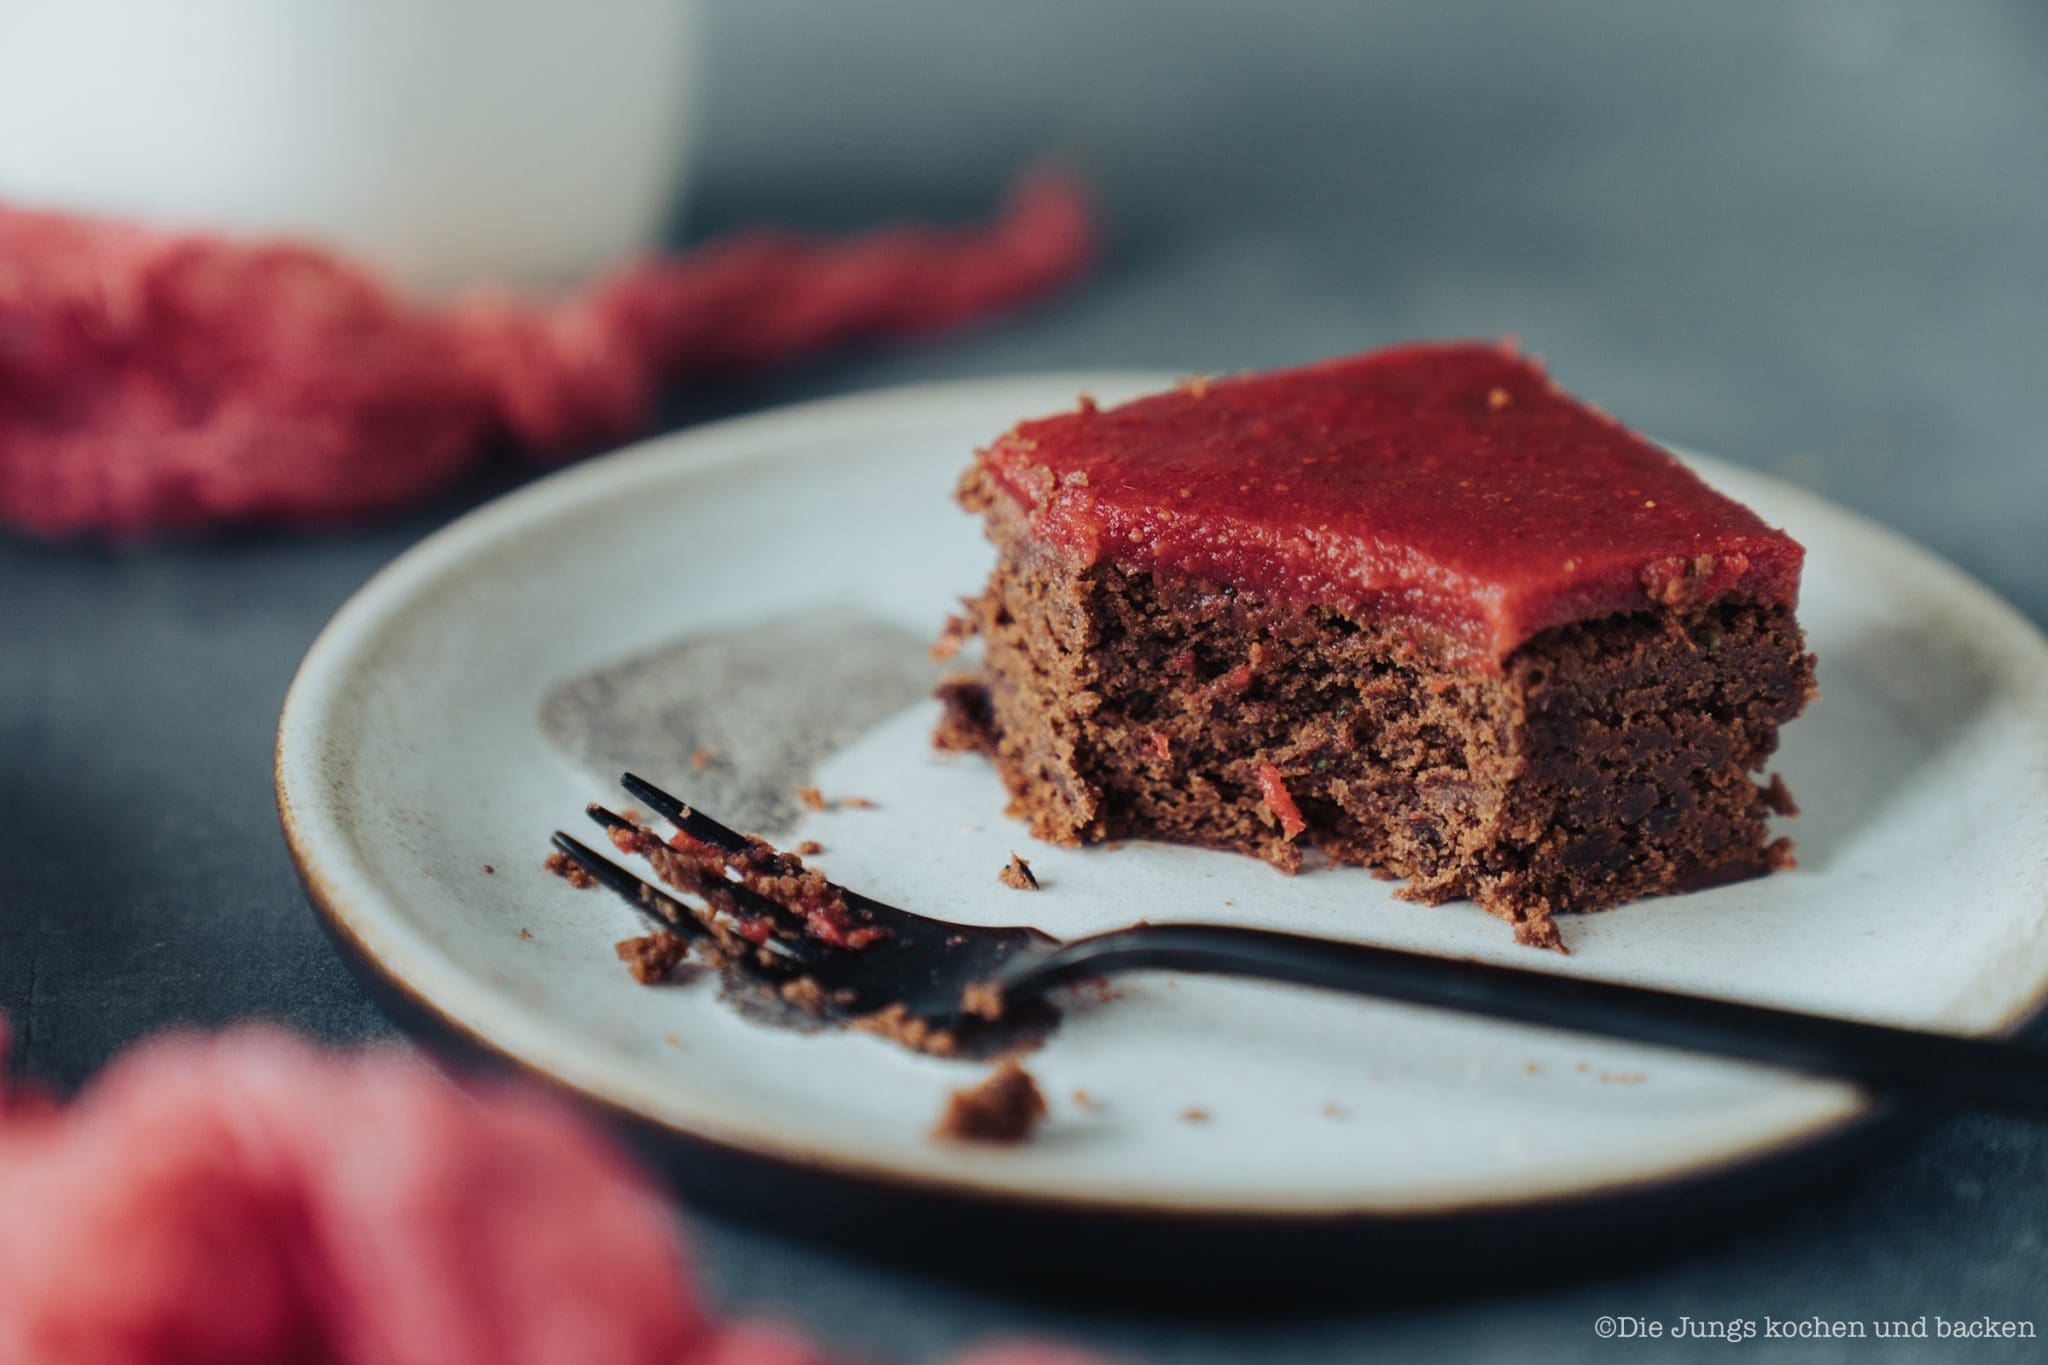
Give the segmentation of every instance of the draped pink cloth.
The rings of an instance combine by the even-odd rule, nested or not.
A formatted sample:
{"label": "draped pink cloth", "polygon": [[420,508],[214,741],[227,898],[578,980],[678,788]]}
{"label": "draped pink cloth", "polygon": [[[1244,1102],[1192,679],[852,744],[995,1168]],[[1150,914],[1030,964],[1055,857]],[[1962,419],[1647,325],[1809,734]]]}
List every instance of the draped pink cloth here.
{"label": "draped pink cloth", "polygon": [[438,307],[408,303],[354,264],[308,246],[234,241],[0,205],[0,521],[46,535],[126,536],[254,523],[331,524],[391,510],[443,487],[500,441],[554,461],[629,436],[644,425],[659,387],[692,375],[763,367],[862,339],[924,334],[982,319],[1053,291],[1086,268],[1095,240],[1084,196],[1073,180],[1042,175],[1022,182],[993,223],[967,228],[893,227],[838,242],[759,231],[673,258],[628,264],[557,300],[478,292]]}
{"label": "draped pink cloth", "polygon": [[[246,1028],[211,1038],[184,1036],[147,1043],[117,1060],[68,1108],[0,1084],[0,1360],[13,1365],[821,1365],[827,1358],[796,1333],[775,1325],[718,1323],[698,1299],[673,1215],[655,1189],[590,1126],[550,1097],[506,1083],[459,1087],[405,1052],[326,1053],[275,1029]],[[1084,1356],[1047,1347],[980,1351],[955,1365],[1086,1365]]]}

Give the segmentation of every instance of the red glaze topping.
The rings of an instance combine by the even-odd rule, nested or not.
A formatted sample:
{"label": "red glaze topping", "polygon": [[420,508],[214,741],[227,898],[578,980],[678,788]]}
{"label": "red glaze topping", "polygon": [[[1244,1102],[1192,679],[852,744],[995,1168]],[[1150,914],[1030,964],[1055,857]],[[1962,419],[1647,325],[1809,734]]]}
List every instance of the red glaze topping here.
{"label": "red glaze topping", "polygon": [[1728,595],[1793,606],[1804,552],[1796,542],[1704,484],[1664,451],[1554,386],[1539,365],[1503,346],[1452,343],[1411,345],[1274,373],[1191,384],[1107,410],[1094,407],[1022,424],[981,454],[996,483],[1029,511],[1032,533],[1082,555],[1336,609],[1361,620],[1408,619],[1441,630],[1493,665],[1543,628],[1617,612],[1700,605]]}

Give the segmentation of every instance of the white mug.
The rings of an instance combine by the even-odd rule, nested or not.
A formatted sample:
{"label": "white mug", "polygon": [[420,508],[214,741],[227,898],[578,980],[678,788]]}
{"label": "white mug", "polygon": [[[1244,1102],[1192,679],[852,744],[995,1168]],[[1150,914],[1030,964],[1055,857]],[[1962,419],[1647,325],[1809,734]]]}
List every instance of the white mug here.
{"label": "white mug", "polygon": [[438,293],[469,284],[557,285],[653,245],[678,205],[695,121],[700,32],[697,0],[8,0],[0,5],[0,199],[13,204],[133,218],[167,226],[303,237],[341,249],[413,290]]}

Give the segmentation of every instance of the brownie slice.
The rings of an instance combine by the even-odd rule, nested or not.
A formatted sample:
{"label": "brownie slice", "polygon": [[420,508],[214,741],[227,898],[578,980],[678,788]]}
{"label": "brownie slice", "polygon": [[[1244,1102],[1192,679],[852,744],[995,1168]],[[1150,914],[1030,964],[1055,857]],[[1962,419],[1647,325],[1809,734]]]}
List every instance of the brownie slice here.
{"label": "brownie slice", "polygon": [[1558,946],[1553,916],[1763,873],[1792,860],[1768,819],[1794,811],[1781,782],[1757,783],[1784,724],[1813,696],[1813,665],[1794,615],[1800,547],[1704,485],[1664,452],[1555,389],[1532,363],[1495,347],[1414,346],[1025,424],[985,450],[960,485],[962,504],[985,517],[999,563],[966,622],[984,643],[979,673],[947,682],[940,745],[989,753],[1034,835],[1066,844],[1140,836],[1252,853],[1292,872],[1308,847],[1409,880],[1401,895],[1431,903],[1466,895],[1513,924],[1523,942]]}

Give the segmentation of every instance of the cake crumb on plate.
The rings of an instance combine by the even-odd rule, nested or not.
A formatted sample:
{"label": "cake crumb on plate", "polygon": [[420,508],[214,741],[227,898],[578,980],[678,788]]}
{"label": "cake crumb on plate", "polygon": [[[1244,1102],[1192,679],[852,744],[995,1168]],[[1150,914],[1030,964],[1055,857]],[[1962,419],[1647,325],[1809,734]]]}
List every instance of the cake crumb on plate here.
{"label": "cake crumb on plate", "polygon": [[807,810],[821,813],[837,809],[856,810],[875,809],[876,803],[868,798],[856,796],[828,799],[816,785],[808,785],[797,789],[796,798],[800,805]]}
{"label": "cake crumb on plate", "polygon": [[1001,1143],[1020,1143],[1028,1139],[1047,1113],[1046,1103],[1032,1075],[1013,1059],[1006,1059],[977,1086],[955,1090],[931,1135],[941,1140]]}
{"label": "cake crumb on plate", "polygon": [[687,953],[686,941],[680,936],[664,929],[649,934],[620,940],[614,947],[618,957],[626,963],[635,980],[645,986],[664,981]]}
{"label": "cake crumb on plate", "polygon": [[587,871],[560,852],[552,852],[545,859],[542,866],[548,872],[561,878],[577,889],[589,889],[596,886],[596,881]]}

